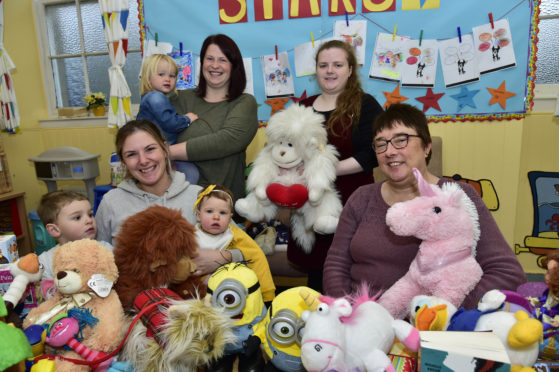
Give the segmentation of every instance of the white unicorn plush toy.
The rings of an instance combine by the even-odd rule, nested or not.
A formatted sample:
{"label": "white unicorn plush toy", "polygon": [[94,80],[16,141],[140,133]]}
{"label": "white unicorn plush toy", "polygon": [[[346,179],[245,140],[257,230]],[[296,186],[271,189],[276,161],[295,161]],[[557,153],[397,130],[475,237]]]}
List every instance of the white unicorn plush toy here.
{"label": "white unicorn plush toy", "polygon": [[419,346],[419,331],[404,320],[395,320],[385,308],[366,295],[364,287],[359,295],[352,299],[353,307],[345,297],[336,299],[321,295],[318,300],[309,295],[300,294],[313,311],[305,311],[302,315],[305,325],[301,342],[301,360],[306,370],[314,372],[331,371],[344,372],[359,371],[363,372],[382,371],[392,372],[396,371],[387,355],[396,337],[408,348],[412,351],[417,351]]}
{"label": "white unicorn plush toy", "polygon": [[457,183],[447,182],[440,188],[425,181],[418,170],[414,168],[413,171],[418,183],[420,196],[408,201],[397,203],[390,207],[386,215],[386,223],[395,234],[403,236],[414,236],[422,240],[417,254],[410,266],[408,272],[381,296],[379,303],[386,307],[395,318],[404,318],[408,312],[408,307],[415,295],[433,295],[447,300],[458,308],[467,294],[472,290],[482,277],[482,270],[475,258],[475,250],[480,234],[477,209],[471,200]]}

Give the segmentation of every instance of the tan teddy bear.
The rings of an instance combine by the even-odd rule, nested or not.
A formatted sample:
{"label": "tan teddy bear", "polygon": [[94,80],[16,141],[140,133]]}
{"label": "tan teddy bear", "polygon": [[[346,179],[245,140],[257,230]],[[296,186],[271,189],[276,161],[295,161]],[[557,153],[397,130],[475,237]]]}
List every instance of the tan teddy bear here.
{"label": "tan teddy bear", "polygon": [[[112,287],[118,277],[118,271],[111,251],[96,241],[88,239],[82,239],[62,245],[55,250],[53,257],[54,280],[57,291],[53,297],[30,311],[23,324],[25,329],[33,324],[50,324],[57,315],[64,313],[73,308],[83,308],[89,310],[91,316],[99,320],[92,326],[86,325],[82,331],[83,337],[82,344],[92,350],[110,353],[119,345],[125,325],[124,314],[121,303],[116,292]],[[56,359],[56,371],[90,371],[90,367]],[[58,354],[68,358],[83,359],[76,352],[58,349]]]}

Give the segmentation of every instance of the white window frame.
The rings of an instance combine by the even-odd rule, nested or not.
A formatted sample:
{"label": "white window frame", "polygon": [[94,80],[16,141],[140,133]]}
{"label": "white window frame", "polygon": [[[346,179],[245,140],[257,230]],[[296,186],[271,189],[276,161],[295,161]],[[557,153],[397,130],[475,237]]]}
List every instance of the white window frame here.
{"label": "white window frame", "polygon": [[[35,16],[35,21],[43,80],[44,91],[47,104],[48,118],[39,120],[41,128],[71,127],[82,126],[102,126],[106,125],[107,121],[106,117],[75,117],[69,118],[59,117],[56,102],[56,92],[54,76],[49,49],[49,42],[47,32],[45,8],[50,5],[67,4],[74,3],[79,10],[79,0],[33,0],[33,4]],[[80,26],[80,38],[82,41],[82,49],[79,54],[73,55],[62,55],[62,57],[81,57],[82,61],[82,66],[86,66],[86,56],[97,55],[108,55],[108,50],[103,52],[85,52],[83,40],[83,28],[81,28],[81,17],[77,21]],[[86,68],[84,75],[87,92],[89,89],[89,79]],[[136,115],[139,104],[133,104],[131,108],[133,117]],[[129,52],[138,52],[141,50],[129,50]]]}

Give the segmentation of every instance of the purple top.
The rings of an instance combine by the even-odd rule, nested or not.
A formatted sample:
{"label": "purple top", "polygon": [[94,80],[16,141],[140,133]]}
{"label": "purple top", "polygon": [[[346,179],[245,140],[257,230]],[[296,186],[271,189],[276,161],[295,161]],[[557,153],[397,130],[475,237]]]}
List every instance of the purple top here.
{"label": "purple top", "polygon": [[[339,297],[356,290],[362,282],[368,282],[373,294],[389,288],[406,273],[419,248],[420,240],[414,237],[404,237],[393,234],[386,224],[385,218],[389,206],[381,196],[381,182],[360,187],[350,198],[344,207],[337,229],[324,266],[324,293],[330,296]],[[458,183],[473,201],[478,211],[481,233],[476,250],[476,258],[483,271],[482,279],[461,305],[468,309],[475,308],[480,298],[490,289],[514,290],[526,280],[524,272],[514,253],[505,240],[490,212],[472,186],[462,183]],[[442,177],[438,183],[439,187],[445,182],[455,182]]]}

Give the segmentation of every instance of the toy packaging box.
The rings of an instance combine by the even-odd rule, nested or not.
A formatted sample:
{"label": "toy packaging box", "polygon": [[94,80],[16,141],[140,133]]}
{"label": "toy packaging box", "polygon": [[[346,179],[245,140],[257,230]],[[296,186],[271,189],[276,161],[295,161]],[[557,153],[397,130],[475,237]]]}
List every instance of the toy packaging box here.
{"label": "toy packaging box", "polygon": [[[33,308],[38,306],[39,299],[37,295],[38,291],[34,283],[29,283],[24,294],[21,299],[20,304],[23,302],[23,308],[19,316],[24,316]],[[13,277],[10,272],[8,264],[0,264],[0,295],[4,295],[8,289],[13,280]]]}
{"label": "toy packaging box", "polygon": [[8,234],[0,235],[0,254],[7,259],[9,263],[17,261],[19,257],[18,253],[16,236],[12,233],[13,234]]}
{"label": "toy packaging box", "polygon": [[420,338],[419,365],[419,372],[444,372],[451,371],[460,372],[485,370],[490,367],[490,371],[510,371],[510,362],[506,350],[498,337],[492,332],[474,332],[420,331]]}

